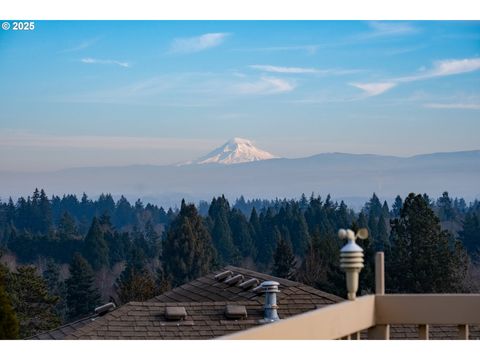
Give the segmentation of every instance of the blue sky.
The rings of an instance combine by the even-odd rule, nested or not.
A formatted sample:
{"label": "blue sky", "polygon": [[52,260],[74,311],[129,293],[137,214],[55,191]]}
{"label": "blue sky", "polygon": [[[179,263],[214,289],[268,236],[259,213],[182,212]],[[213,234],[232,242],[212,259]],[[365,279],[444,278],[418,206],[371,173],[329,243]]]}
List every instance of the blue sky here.
{"label": "blue sky", "polygon": [[421,153],[475,149],[480,149],[480,22],[294,21],[198,22],[38,21],[34,31],[0,31],[0,171],[54,169],[70,167],[139,164],[168,164],[196,158],[236,136],[251,139],[260,147],[279,156],[298,157],[324,152],[378,153],[406,156]]}

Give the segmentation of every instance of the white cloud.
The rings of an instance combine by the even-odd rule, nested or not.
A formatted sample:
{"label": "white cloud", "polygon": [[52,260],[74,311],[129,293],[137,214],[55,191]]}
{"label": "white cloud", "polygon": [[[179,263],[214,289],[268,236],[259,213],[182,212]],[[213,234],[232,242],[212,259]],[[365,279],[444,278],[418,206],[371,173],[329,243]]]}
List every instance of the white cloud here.
{"label": "white cloud", "polygon": [[431,78],[447,76],[471,72],[476,71],[480,69],[480,58],[467,58],[465,59],[455,59],[443,60],[435,62],[432,69],[423,71],[418,74],[410,76],[402,77],[393,80],[395,81],[400,82],[408,82]]}
{"label": "white cloud", "polygon": [[295,85],[293,82],[283,79],[271,77],[261,77],[259,81],[241,83],[234,86],[234,92],[242,94],[268,94],[285,93],[290,92],[295,89]]}
{"label": "white cloud", "polygon": [[311,55],[315,54],[323,45],[319,44],[313,44],[311,45],[306,45],[284,46],[273,46],[269,47],[247,48],[241,48],[233,49],[233,51],[246,52],[271,52],[294,51],[305,51]]}
{"label": "white cloud", "polygon": [[174,39],[171,45],[169,53],[193,53],[198,52],[221,45],[229,34],[227,33],[208,33],[196,37],[186,38],[180,38]]}
{"label": "white cloud", "polygon": [[86,49],[90,47],[96,43],[100,40],[100,37],[95,37],[97,38],[88,39],[84,40],[73,47],[65,49],[59,52],[60,53],[76,52],[79,51]]}
{"label": "white cloud", "polygon": [[428,108],[439,109],[455,109],[476,110],[480,110],[480,104],[478,103],[427,103],[429,104],[424,104],[424,107]]}
{"label": "white cloud", "polygon": [[368,97],[372,96],[376,96],[381,94],[396,86],[396,83],[390,82],[379,82],[377,83],[350,83],[350,85],[358,88],[364,91],[365,93]]}
{"label": "white cloud", "polygon": [[361,72],[363,70],[355,69],[322,69],[299,67],[287,67],[271,65],[250,65],[250,68],[261,71],[274,73],[293,74],[307,74],[330,75],[343,75]]}
{"label": "white cloud", "polygon": [[375,96],[383,93],[396,86],[400,83],[405,83],[427,79],[448,76],[462,74],[480,70],[480,58],[469,58],[465,59],[455,59],[436,61],[430,70],[422,68],[420,72],[414,75],[390,79],[383,82],[373,83],[351,83],[349,84],[363,90],[367,93],[368,96]]}
{"label": "white cloud", "polygon": [[83,58],[80,60],[82,63],[91,64],[105,64],[116,65],[127,68],[131,66],[130,65],[128,62],[119,61],[115,60],[97,59],[93,58]]}
{"label": "white cloud", "polygon": [[302,74],[309,73],[317,73],[320,71],[318,70],[313,68],[291,67],[286,67],[270,65],[250,65],[250,68],[262,71],[276,73]]}
{"label": "white cloud", "polygon": [[401,22],[383,22],[373,21],[368,24],[372,31],[366,33],[360,34],[359,38],[365,39],[382,37],[386,37],[415,34],[419,30],[409,23]]}

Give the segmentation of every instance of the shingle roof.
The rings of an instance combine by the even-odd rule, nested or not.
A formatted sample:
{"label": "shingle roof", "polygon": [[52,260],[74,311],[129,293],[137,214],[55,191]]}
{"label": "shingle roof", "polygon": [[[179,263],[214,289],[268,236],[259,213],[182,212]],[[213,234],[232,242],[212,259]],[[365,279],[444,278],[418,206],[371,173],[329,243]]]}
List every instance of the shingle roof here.
{"label": "shingle roof", "polygon": [[[215,279],[216,275],[229,270],[235,275],[242,274],[245,281],[252,278],[257,279],[261,282],[271,280],[278,281],[280,291],[277,295],[278,312],[281,319],[296,315],[344,300],[337,296],[320,291],[304,284],[232,266],[228,266],[220,270],[173,289],[146,302],[131,302],[95,321],[70,334],[67,338],[72,339],[209,339],[260,325],[263,318],[263,309],[264,295],[258,292],[254,292],[252,288],[243,289],[236,285],[229,285],[222,280]],[[181,321],[168,321],[163,313],[168,306],[186,307],[187,317]],[[226,305],[245,305],[248,318],[236,320],[228,319],[225,314]]]}
{"label": "shingle roof", "polygon": [[285,303],[289,302],[308,303],[318,305],[325,305],[343,301],[343,298],[321,291],[301,283],[280,278],[242,268],[232,266],[228,266],[218,271],[204,276],[166,292],[150,300],[160,302],[199,302],[226,301],[233,302],[246,300],[250,300],[262,302],[264,296],[260,293],[255,293],[250,289],[244,290],[237,286],[233,285],[228,285],[223,282],[215,279],[215,275],[229,270],[236,274],[240,274],[244,276],[244,281],[254,277],[261,282],[272,280],[279,282],[280,293],[278,295],[278,302],[280,307]]}
{"label": "shingle roof", "polygon": [[[248,289],[243,289],[236,285],[229,285],[222,281],[214,278],[218,274],[227,271],[243,275],[244,279],[256,278],[261,282],[271,280],[279,282],[280,293],[277,294],[278,314],[283,319],[345,300],[301,283],[279,278],[249,270],[232,266],[228,266],[218,271],[199,278],[145,302],[131,302],[112,311],[101,317],[86,318],[34,337],[32,339],[201,339],[210,339],[260,325],[263,318],[263,309],[264,295]],[[417,327],[413,325],[393,325],[390,329],[390,339],[418,339]],[[458,335],[458,327],[453,325],[430,326],[430,339],[456,339]],[[240,305],[245,306],[247,313],[246,319],[228,319],[225,313],[227,305]],[[165,315],[165,308],[170,306],[184,307],[188,316],[182,320],[166,320]],[[470,326],[470,339],[480,339],[480,326]],[[361,338],[366,338],[365,330]]]}
{"label": "shingle roof", "polygon": [[93,315],[59,327],[54,329],[47,332],[41,333],[28,338],[26,339],[37,340],[61,340],[72,333],[90,323],[97,317],[97,315]]}
{"label": "shingle roof", "polygon": [[[202,339],[210,339],[246,329],[260,325],[263,318],[263,308],[257,301],[239,301],[234,304],[246,306],[247,318],[236,320],[228,319],[225,315],[226,306],[232,303],[226,302],[197,302],[179,303],[143,302],[131,302],[112,312],[88,324],[67,336],[67,339],[158,339],[168,339],[172,340],[179,339],[187,340]],[[290,303],[278,308],[279,317],[285,318],[317,308],[314,304],[298,304]],[[165,316],[165,309],[169,306],[180,306],[185,308],[187,315],[184,320],[176,321],[168,321]]]}

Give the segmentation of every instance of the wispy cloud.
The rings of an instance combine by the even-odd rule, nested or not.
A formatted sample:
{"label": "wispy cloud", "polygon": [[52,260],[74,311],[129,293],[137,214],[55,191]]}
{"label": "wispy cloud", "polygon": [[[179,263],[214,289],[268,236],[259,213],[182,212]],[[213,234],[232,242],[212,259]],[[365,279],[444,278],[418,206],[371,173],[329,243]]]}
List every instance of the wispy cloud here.
{"label": "wispy cloud", "polygon": [[480,70],[480,58],[468,58],[466,59],[452,59],[437,61],[432,68],[421,71],[413,75],[389,79],[383,82],[367,83],[350,83],[350,85],[361,89],[369,96],[374,96],[379,95],[402,83],[405,83],[434,78],[463,74]]}
{"label": "wispy cloud", "polygon": [[396,84],[392,82],[379,82],[377,83],[350,83],[350,85],[358,88],[364,91],[367,97],[376,96],[381,94],[396,86]]}
{"label": "wispy cloud", "polygon": [[433,67],[429,70],[426,70],[419,73],[411,76],[401,77],[394,79],[394,81],[401,82],[408,82],[431,78],[447,76],[471,72],[476,71],[480,69],[480,58],[469,58],[465,59],[453,59],[443,60],[435,62]]}
{"label": "wispy cloud", "polygon": [[270,65],[250,65],[250,68],[262,71],[276,73],[300,74],[317,73],[320,71],[318,70],[313,68],[291,67],[286,67]]}
{"label": "wispy cloud", "polygon": [[58,53],[62,53],[75,52],[80,51],[86,49],[90,47],[99,41],[101,37],[95,37],[97,38],[87,39],[82,41],[75,46],[62,50]]}
{"label": "wispy cloud", "polygon": [[250,68],[261,71],[273,73],[292,74],[309,74],[332,75],[342,75],[356,73],[362,71],[358,69],[321,69],[301,67],[289,67],[270,65],[250,65]]}
{"label": "wispy cloud", "polygon": [[221,45],[230,34],[228,33],[207,33],[196,37],[184,38],[180,38],[174,39],[170,47],[169,53],[193,53],[203,51]]}
{"label": "wispy cloud", "polygon": [[316,53],[320,48],[325,45],[319,44],[311,44],[309,45],[277,46],[271,46],[251,48],[242,48],[234,49],[231,51],[246,52],[273,52],[294,51],[304,51],[311,55]]}
{"label": "wispy cloud", "polygon": [[291,81],[283,79],[272,77],[261,77],[258,81],[248,82],[241,83],[234,86],[234,91],[243,94],[268,94],[287,93],[293,91],[295,88],[295,83]]}
{"label": "wispy cloud", "polygon": [[385,37],[399,36],[415,34],[419,31],[416,27],[409,23],[403,22],[385,22],[373,21],[368,23],[368,25],[371,30],[368,32],[362,33],[356,36],[359,39],[369,39]]}
{"label": "wispy cloud", "polygon": [[104,59],[86,58],[82,58],[80,61],[83,63],[90,64],[99,64],[116,65],[127,68],[131,66],[130,63],[122,61]]}
{"label": "wispy cloud", "polygon": [[480,110],[480,103],[428,103],[423,106],[427,108],[440,109],[454,109],[475,110]]}

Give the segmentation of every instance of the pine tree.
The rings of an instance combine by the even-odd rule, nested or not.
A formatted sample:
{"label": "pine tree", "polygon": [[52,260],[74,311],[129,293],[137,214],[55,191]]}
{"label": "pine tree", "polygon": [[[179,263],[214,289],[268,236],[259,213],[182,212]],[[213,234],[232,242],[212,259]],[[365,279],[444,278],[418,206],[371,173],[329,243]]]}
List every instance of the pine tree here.
{"label": "pine tree", "polygon": [[218,253],[220,263],[233,264],[237,264],[240,259],[240,255],[239,251],[234,245],[232,232],[228,221],[230,210],[230,206],[223,194],[222,197],[216,198],[213,199],[209,209],[209,217],[211,220],[211,231],[210,231],[213,243]]}
{"label": "pine tree", "polygon": [[296,266],[296,262],[295,257],[293,253],[291,244],[289,240],[284,236],[282,236],[277,228],[275,228],[275,236],[277,240],[277,246],[273,258],[274,258],[273,273],[274,276],[291,280],[295,278]]}
{"label": "pine tree", "polygon": [[68,211],[65,211],[62,215],[59,221],[58,228],[59,233],[61,238],[68,239],[78,236],[78,231],[76,225],[75,220],[72,216]]}
{"label": "pine tree", "polygon": [[180,212],[175,220],[173,220],[167,233],[162,255],[162,261],[166,276],[172,279],[172,286],[177,286],[197,278],[212,270],[215,264],[216,253],[209,233],[197,211],[193,204],[186,205],[184,199],[182,201]]}
{"label": "pine tree", "polygon": [[94,217],[90,228],[85,239],[84,244],[84,251],[85,257],[89,263],[90,263],[94,270],[98,270],[109,265],[108,259],[109,251],[108,246],[104,238],[104,234],[102,229],[101,224],[97,217]]}
{"label": "pine tree", "polygon": [[463,229],[459,233],[459,237],[468,253],[472,256],[475,254],[480,254],[480,217],[473,212],[471,213],[467,213],[463,222]]}
{"label": "pine tree", "polygon": [[5,286],[6,281],[5,277],[8,270],[0,264],[0,340],[10,340],[18,338],[19,328],[17,317],[13,308],[11,300],[6,291]]}
{"label": "pine tree", "polygon": [[171,277],[168,277],[164,270],[163,266],[161,266],[157,269],[156,274],[155,282],[156,286],[156,294],[161,294],[171,289],[171,281],[172,281]]}
{"label": "pine tree", "polygon": [[386,249],[389,245],[389,236],[387,224],[387,220],[385,218],[383,213],[378,220],[377,231],[377,236],[375,244],[375,251],[385,251]]}
{"label": "pine tree", "polygon": [[59,265],[55,263],[53,259],[49,259],[47,262],[46,269],[42,275],[47,285],[49,291],[52,295],[57,297],[59,300],[56,305],[55,309],[60,319],[64,320],[66,317],[66,302],[65,300],[66,296],[66,292],[65,283],[60,280],[60,269]]}
{"label": "pine tree", "polygon": [[345,277],[339,266],[339,251],[341,244],[335,234],[326,234],[322,235],[317,231],[312,234],[310,242],[308,246],[301,266],[298,272],[298,279],[303,283],[333,294],[344,297],[346,296],[345,283]]}
{"label": "pine tree", "polygon": [[401,215],[400,214],[403,204],[403,200],[398,194],[395,199],[394,203],[392,206],[392,217],[397,218]]}
{"label": "pine tree", "polygon": [[455,292],[462,291],[463,281],[465,277],[466,267],[462,253],[462,247],[452,241],[452,236],[446,231],[441,231],[439,219],[435,215],[426,199],[421,195],[410,194],[405,200],[401,211],[400,218],[392,221],[391,237],[392,251],[391,257],[387,261],[387,268],[389,273],[391,290],[395,292],[434,293]]}
{"label": "pine tree", "polygon": [[126,267],[120,276],[116,283],[118,297],[123,304],[132,301],[145,301],[155,296],[156,292],[155,280],[145,266],[145,257],[140,249],[134,248],[127,263]]}
{"label": "pine tree", "polygon": [[60,320],[55,310],[55,306],[58,301],[58,297],[54,296],[49,293],[47,285],[41,276],[36,274],[36,268],[33,266],[23,266],[17,268],[17,272],[12,272],[7,280],[7,291],[10,295],[13,307],[15,309],[19,323],[19,334],[20,338],[25,338],[54,328],[60,325]]}
{"label": "pine tree", "polygon": [[66,281],[67,295],[67,300],[68,316],[69,320],[73,320],[91,314],[95,308],[100,302],[100,296],[94,284],[94,274],[90,264],[79,254],[77,252],[74,256],[69,268],[70,276]]}
{"label": "pine tree", "polygon": [[453,207],[452,200],[449,196],[449,193],[445,191],[442,195],[437,201],[437,206],[439,210],[439,217],[441,221],[446,221],[453,220],[455,215]]}
{"label": "pine tree", "polygon": [[242,212],[238,209],[234,208],[230,213],[229,220],[229,225],[232,232],[233,242],[235,246],[240,252],[241,256],[244,258],[250,257],[250,258],[254,259],[256,255],[256,251],[254,241],[252,235],[252,230],[250,225]]}

